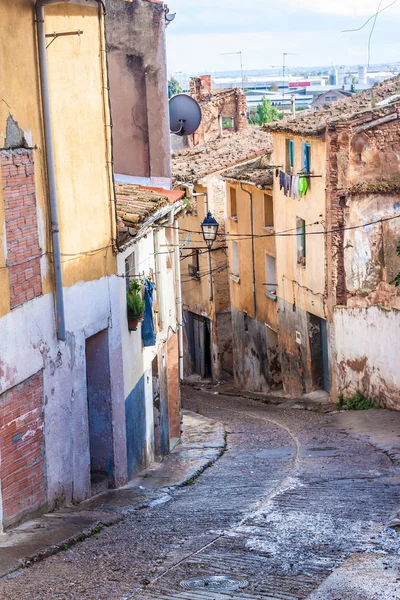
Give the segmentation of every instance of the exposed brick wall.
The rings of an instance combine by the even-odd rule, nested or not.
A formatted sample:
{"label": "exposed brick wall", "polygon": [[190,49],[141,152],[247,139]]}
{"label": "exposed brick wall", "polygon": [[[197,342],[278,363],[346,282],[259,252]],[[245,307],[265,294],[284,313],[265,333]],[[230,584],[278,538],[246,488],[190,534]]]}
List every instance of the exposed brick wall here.
{"label": "exposed brick wall", "polygon": [[11,309],[41,294],[42,290],[40,266],[40,251],[38,234],[34,175],[34,165],[33,152],[29,150],[19,149],[11,151],[4,151],[0,153],[5,214],[7,251],[7,265],[9,270],[10,300]]}
{"label": "exposed brick wall", "polygon": [[43,384],[43,376],[40,372],[0,396],[0,440],[1,462],[1,484],[3,511],[3,526],[8,527],[17,523],[45,506],[46,500],[44,458]]}
{"label": "exposed brick wall", "polygon": [[348,136],[346,132],[348,126],[343,126],[343,132],[339,126],[327,134],[327,185],[326,198],[327,230],[337,230],[327,237],[327,255],[328,259],[327,272],[327,297],[332,300],[332,304],[346,304],[347,297],[346,278],[344,259],[344,234],[342,230],[345,225],[344,206],[341,199],[344,193],[340,186],[342,181],[345,177],[346,165],[348,161],[349,151]]}

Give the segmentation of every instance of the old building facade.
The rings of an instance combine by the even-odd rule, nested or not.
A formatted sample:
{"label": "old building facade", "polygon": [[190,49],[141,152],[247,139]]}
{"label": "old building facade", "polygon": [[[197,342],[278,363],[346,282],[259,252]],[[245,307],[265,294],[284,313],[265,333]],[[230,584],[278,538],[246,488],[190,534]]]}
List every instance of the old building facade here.
{"label": "old building facade", "polygon": [[[229,275],[232,323],[233,358],[233,368],[234,380],[237,387],[259,392],[266,392],[281,386],[281,377],[280,355],[278,343],[278,314],[277,291],[278,286],[276,260],[275,219],[272,192],[274,166],[271,166],[272,153],[268,152],[264,156],[223,173],[227,188],[227,211],[229,259]],[[271,140],[266,135],[266,140],[272,150]]]}
{"label": "old building facade", "polygon": [[[100,488],[124,484],[127,474],[124,429],[124,401],[122,385],[122,356],[115,250],[116,227],[111,164],[111,149],[105,59],[104,18],[101,2],[55,3],[1,0],[0,65],[3,87],[0,109],[1,182],[0,191],[0,407],[1,500],[0,505],[0,529],[12,526],[30,516],[67,502],[83,500]],[[99,432],[105,433],[102,445],[98,441]]]}
{"label": "old building facade", "polygon": [[[267,127],[274,137],[274,160],[283,172],[274,179],[274,206],[276,218],[276,238],[279,321],[279,337],[283,382],[286,391],[293,395],[319,389],[329,390],[333,399],[350,397],[358,392],[386,406],[399,408],[399,388],[398,371],[392,351],[399,345],[399,289],[390,283],[400,269],[396,249],[400,237],[398,191],[399,182],[398,143],[398,123],[399,105],[396,93],[399,78],[394,78],[368,91],[357,94],[337,107],[303,115],[296,120],[289,120]],[[293,195],[286,185],[288,174],[306,182],[304,187],[296,180],[297,188],[303,191]]]}
{"label": "old building facade", "polygon": [[[263,132],[256,128],[249,128],[242,132],[230,134],[207,144],[173,155],[173,171],[175,186],[186,190],[191,202],[187,215],[179,221],[181,250],[182,254],[182,297],[184,312],[184,355],[185,359],[184,372],[186,376],[193,374],[214,379],[233,373],[231,302],[230,296],[227,236],[226,184],[222,176],[225,170],[262,154],[270,149],[270,138]],[[209,211],[219,223],[218,237],[209,256],[202,234],[201,224]]]}
{"label": "old building facade", "polygon": [[[123,371],[128,478],[130,479],[141,469],[167,453],[179,439],[181,430],[179,375],[182,370],[182,357],[179,352],[179,324],[182,320],[180,296],[180,266],[178,242],[177,218],[185,209],[184,192],[142,187],[130,184],[116,184],[117,198],[119,242],[118,266],[122,348],[123,352]],[[137,330],[130,330],[128,326],[126,293],[133,278],[143,286],[149,280],[154,286],[153,309],[145,318],[148,329],[149,321],[155,331],[153,339],[145,343],[143,336],[143,323],[138,324]]]}

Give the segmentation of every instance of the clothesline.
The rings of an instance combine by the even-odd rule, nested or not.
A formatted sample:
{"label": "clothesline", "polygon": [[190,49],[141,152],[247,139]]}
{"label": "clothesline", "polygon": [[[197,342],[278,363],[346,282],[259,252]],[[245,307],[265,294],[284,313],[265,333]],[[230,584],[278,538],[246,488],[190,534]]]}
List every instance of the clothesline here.
{"label": "clothesline", "polygon": [[284,195],[294,199],[297,197],[299,201],[304,196],[305,196],[309,188],[308,175],[303,172],[299,174],[286,173],[281,170],[279,174],[279,178],[280,188],[284,190]]}

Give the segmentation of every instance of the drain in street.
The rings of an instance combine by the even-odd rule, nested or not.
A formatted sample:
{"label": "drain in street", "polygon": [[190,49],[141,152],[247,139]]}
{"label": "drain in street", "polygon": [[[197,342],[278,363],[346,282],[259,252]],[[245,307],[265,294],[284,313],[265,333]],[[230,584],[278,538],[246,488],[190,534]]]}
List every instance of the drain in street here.
{"label": "drain in street", "polygon": [[216,591],[234,591],[248,586],[248,582],[244,580],[237,580],[227,576],[204,576],[202,577],[194,577],[181,581],[180,586],[186,589],[202,589]]}

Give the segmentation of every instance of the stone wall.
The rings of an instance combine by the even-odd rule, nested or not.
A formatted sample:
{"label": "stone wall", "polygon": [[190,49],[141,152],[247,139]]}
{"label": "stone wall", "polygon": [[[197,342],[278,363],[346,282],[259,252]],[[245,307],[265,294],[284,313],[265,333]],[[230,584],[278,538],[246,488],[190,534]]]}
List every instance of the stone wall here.
{"label": "stone wall", "polygon": [[280,361],[277,343],[271,336],[271,332],[264,324],[250,317],[245,313],[232,307],[233,364],[235,385],[240,388],[256,392],[267,392],[281,381],[280,370]]}
{"label": "stone wall", "polygon": [[230,90],[211,90],[211,78],[208,74],[203,76],[192,78],[190,84],[190,94],[200,105],[202,113],[202,121],[200,127],[193,136],[192,140],[192,144],[197,145],[202,145],[223,135],[221,117],[229,117],[233,118],[234,124],[233,130],[237,132],[243,131],[248,125],[246,96],[242,90],[238,88]]}
{"label": "stone wall", "polygon": [[389,310],[376,306],[367,308],[336,308],[334,312],[334,320],[337,351],[337,358],[335,366],[338,388],[338,393],[347,398],[359,391],[367,397],[374,399],[382,406],[400,410],[400,372],[399,367],[400,345],[400,312],[397,308]]}

